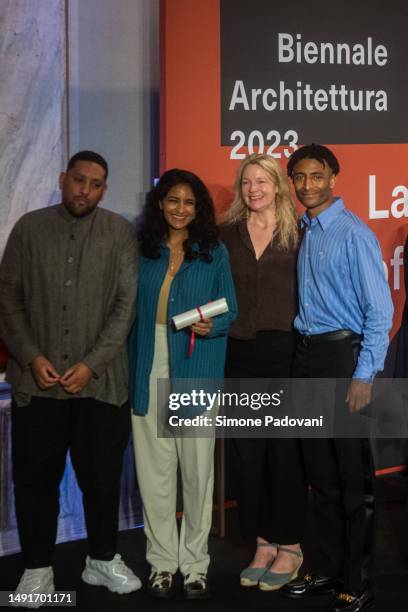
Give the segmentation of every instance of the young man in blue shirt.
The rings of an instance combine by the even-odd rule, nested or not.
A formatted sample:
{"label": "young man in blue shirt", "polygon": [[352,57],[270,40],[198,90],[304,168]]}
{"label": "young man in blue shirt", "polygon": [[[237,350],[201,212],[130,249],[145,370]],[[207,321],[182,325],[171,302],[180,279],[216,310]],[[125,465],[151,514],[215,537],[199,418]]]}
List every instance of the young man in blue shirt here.
{"label": "young man in blue shirt", "polygon": [[[342,199],[332,195],[340,163],[327,147],[312,144],[298,149],[290,158],[287,171],[293,182],[297,197],[306,209],[302,222],[304,233],[298,261],[299,311],[295,321],[297,344],[294,371],[294,377],[351,379],[345,394],[345,408],[352,412],[361,410],[370,403],[373,377],[382,369],[388,345],[388,333],[392,322],[393,306],[384,272],[380,248],[374,235],[362,221],[345,207]],[[369,569],[371,560],[374,498],[373,488],[374,468],[368,440],[357,438],[301,439],[306,476],[312,490],[318,534],[313,572],[283,587],[285,594],[294,598],[331,590],[337,591],[337,596],[327,608],[327,612],[356,612],[371,604],[373,596],[369,583]]]}

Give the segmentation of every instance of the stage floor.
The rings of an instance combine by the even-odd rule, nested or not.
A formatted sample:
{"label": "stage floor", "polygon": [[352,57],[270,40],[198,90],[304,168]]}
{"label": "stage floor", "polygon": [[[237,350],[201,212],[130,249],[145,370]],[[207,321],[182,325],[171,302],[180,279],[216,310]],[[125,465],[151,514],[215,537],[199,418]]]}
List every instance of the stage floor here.
{"label": "stage floor", "polygon": [[[286,599],[278,592],[265,593],[255,588],[241,588],[238,579],[240,570],[245,567],[251,556],[251,551],[240,542],[236,510],[227,510],[226,515],[227,534],[225,538],[210,537],[210,552],[212,560],[209,573],[210,582],[213,593],[209,602],[187,602],[182,599],[180,582],[180,594],[171,601],[163,602],[150,598],[144,590],[128,595],[115,595],[101,587],[92,587],[83,583],[80,578],[86,553],[86,540],[57,545],[55,560],[56,590],[77,590],[77,608],[85,610],[96,608],[109,611],[124,610],[149,612],[165,606],[167,612],[190,611],[196,604],[201,611],[218,612],[262,611],[287,612],[322,610],[331,597],[319,596],[302,603]],[[376,597],[372,612],[405,612],[408,607],[408,513],[405,500],[406,477],[399,474],[377,478],[378,499],[377,542],[374,567],[374,585]],[[119,551],[129,565],[145,582],[148,574],[148,568],[144,558],[145,542],[142,528],[119,533]],[[21,572],[19,555],[10,555],[0,559],[0,590],[11,590],[15,588]],[[313,545],[314,535],[310,526],[304,546],[306,570],[308,553]]]}

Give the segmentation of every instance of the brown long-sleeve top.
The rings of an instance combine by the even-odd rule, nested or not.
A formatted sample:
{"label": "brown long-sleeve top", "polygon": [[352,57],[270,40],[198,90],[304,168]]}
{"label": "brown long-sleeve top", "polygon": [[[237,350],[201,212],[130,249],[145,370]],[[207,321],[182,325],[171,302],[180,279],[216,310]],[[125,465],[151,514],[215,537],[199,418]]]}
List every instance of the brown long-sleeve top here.
{"label": "brown long-sleeve top", "polygon": [[230,327],[229,336],[240,339],[254,339],[257,331],[268,330],[291,330],[297,307],[296,271],[297,249],[286,252],[279,250],[274,242],[266,248],[261,257],[257,260],[250,236],[247,228],[246,219],[232,224],[225,224],[220,227],[221,238],[229,252],[230,262],[236,293],[238,305],[238,318]]}
{"label": "brown long-sleeve top", "polygon": [[[124,404],[128,396],[128,372],[126,338],[134,318],[137,276],[137,247],[133,228],[127,221],[111,211],[97,208],[87,217],[73,218],[62,204],[27,213],[19,220],[11,232],[0,267],[0,336],[6,343],[11,355],[7,370],[7,380],[11,383],[15,399],[19,405],[28,404],[32,395],[60,399],[72,397],[89,397],[116,405]],[[95,375],[79,394],[67,394],[59,383],[47,390],[42,390],[37,386],[31,371],[30,363],[39,354],[49,359],[61,376],[71,366],[80,361],[88,365]]]}

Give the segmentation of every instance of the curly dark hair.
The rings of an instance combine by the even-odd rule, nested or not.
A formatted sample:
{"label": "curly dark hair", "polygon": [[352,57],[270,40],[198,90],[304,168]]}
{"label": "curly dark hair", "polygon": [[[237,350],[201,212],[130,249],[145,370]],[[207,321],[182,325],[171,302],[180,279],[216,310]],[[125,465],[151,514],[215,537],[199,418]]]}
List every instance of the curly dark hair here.
{"label": "curly dark hair", "polygon": [[188,236],[183,245],[186,260],[191,260],[197,258],[207,262],[212,262],[211,250],[218,247],[218,229],[215,222],[215,214],[213,202],[208,190],[200,178],[193,173],[182,169],[174,168],[165,172],[156,185],[147,195],[140,221],[138,232],[142,255],[152,259],[160,258],[160,246],[166,239],[168,235],[168,227],[159,204],[166,196],[172,187],[182,184],[190,186],[196,201],[196,216],[188,226]]}
{"label": "curly dark hair", "polygon": [[312,144],[301,147],[292,153],[287,164],[287,173],[289,177],[292,177],[294,166],[303,159],[314,159],[321,163],[323,167],[325,164],[329,166],[333,172],[334,175],[338,175],[340,171],[340,166],[337,159],[331,150],[323,145],[312,143]]}

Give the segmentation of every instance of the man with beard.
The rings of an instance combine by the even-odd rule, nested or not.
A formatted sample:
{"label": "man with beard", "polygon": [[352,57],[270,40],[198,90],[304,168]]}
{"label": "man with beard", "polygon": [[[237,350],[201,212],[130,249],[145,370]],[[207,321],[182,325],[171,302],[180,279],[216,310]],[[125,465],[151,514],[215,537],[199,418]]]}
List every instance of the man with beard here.
{"label": "man with beard", "polygon": [[[52,560],[57,530],[59,507],[59,485],[63,475],[68,449],[82,494],[90,553],[82,577],[88,584],[103,585],[113,592],[128,593],[141,587],[140,581],[125,564],[116,550],[121,469],[130,429],[130,414],[127,402],[128,393],[126,339],[134,317],[137,263],[136,243],[131,225],[117,214],[97,207],[107,188],[108,165],[103,157],[91,151],[82,151],[71,158],[59,181],[62,192],[62,204],[28,212],[17,222],[10,235],[0,267],[0,334],[10,353],[6,377],[12,387],[12,450],[16,516],[25,570],[15,594],[54,593]],[[27,598],[25,607],[39,607]]]}

